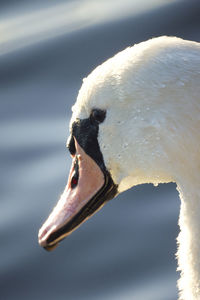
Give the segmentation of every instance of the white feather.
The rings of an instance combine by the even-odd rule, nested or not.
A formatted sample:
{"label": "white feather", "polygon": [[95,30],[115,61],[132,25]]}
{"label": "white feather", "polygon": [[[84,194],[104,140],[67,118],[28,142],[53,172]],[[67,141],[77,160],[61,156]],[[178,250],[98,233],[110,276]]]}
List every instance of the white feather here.
{"label": "white feather", "polygon": [[145,183],[152,183],[156,185],[159,183],[176,182],[181,197],[181,209],[179,223],[181,232],[178,238],[179,249],[178,254],[178,261],[181,278],[178,284],[180,292],[180,299],[189,300],[200,300],[200,294],[200,44],[195,42],[187,41],[174,37],[158,37],[126,49],[96,68],[84,81],[73,109],[72,123],[76,118],[88,118],[92,108],[106,109],[107,113],[105,121],[100,125],[98,139],[106,166],[110,172],[115,183],[119,185],[119,191],[121,192],[135,185]]}

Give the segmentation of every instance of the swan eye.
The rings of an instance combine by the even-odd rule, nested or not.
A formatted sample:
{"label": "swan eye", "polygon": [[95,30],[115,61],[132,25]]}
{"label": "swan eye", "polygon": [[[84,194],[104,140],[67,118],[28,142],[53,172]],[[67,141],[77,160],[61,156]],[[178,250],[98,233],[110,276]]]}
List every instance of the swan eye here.
{"label": "swan eye", "polygon": [[93,109],[91,112],[90,118],[92,121],[96,121],[98,123],[102,123],[104,120],[106,116],[106,112],[105,110],[97,109]]}

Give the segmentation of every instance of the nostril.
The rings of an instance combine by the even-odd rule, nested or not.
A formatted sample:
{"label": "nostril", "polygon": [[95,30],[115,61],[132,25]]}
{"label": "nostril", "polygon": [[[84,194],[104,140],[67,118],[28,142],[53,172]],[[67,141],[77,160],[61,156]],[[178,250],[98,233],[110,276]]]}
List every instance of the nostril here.
{"label": "nostril", "polygon": [[77,185],[78,181],[79,180],[75,177],[73,177],[71,181],[71,188],[73,188]]}
{"label": "nostril", "polygon": [[78,159],[76,156],[76,160],[74,166],[74,170],[73,175],[71,181],[71,187],[72,189],[76,187],[78,183],[79,175],[79,168],[78,163]]}

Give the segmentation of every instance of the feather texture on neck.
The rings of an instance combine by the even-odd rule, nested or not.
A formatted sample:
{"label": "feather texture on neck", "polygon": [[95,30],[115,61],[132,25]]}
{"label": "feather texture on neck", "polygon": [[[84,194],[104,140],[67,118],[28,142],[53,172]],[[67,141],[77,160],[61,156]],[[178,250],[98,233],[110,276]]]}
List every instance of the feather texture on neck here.
{"label": "feather texture on neck", "polygon": [[159,183],[176,182],[179,190],[181,201],[181,209],[179,223],[181,231],[178,239],[179,249],[177,254],[181,278],[179,282],[180,299],[200,300],[200,194],[200,63],[200,44],[173,37],[159,37],[126,49],[96,68],[84,81],[79,93],[77,101],[73,108],[72,124],[76,118],[84,119],[89,117],[91,110],[95,108],[106,110],[106,118],[99,128],[98,140],[105,163],[115,183],[119,185],[119,193],[138,184],[149,183],[157,184]]}

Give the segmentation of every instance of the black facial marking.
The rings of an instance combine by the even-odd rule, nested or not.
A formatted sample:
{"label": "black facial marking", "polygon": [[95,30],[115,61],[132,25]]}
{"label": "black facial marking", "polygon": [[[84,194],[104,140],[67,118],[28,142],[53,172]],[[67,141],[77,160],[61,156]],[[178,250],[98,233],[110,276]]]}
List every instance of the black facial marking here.
{"label": "black facial marking", "polygon": [[96,122],[92,122],[90,117],[87,119],[81,119],[83,120],[77,119],[72,125],[72,136],[74,136],[79,144],[90,157],[98,164],[102,171],[106,170],[106,169],[101,151],[99,146],[97,137],[98,137],[99,128],[99,124]]}
{"label": "black facial marking", "polygon": [[[100,110],[94,110],[99,112],[98,113],[93,110],[90,117],[86,119],[77,119],[72,125],[71,136],[68,143],[68,147],[71,154],[74,155],[76,152],[74,141],[74,136],[87,155],[88,155],[96,162],[101,169],[104,175],[104,184],[102,187],[69,222],[59,229],[51,234],[47,240],[47,245],[45,248],[46,250],[50,250],[59,242],[66,236],[68,235],[90,216],[96,212],[100,208],[108,201],[114,198],[118,193],[118,187],[113,181],[110,173],[106,168],[101,151],[99,146],[98,139],[99,126],[100,120],[104,120],[106,115],[106,111],[100,111],[105,113],[99,113]],[[75,188],[78,181],[78,161],[74,168],[74,175],[72,178],[72,180],[75,175],[74,187],[71,180],[71,187]]]}
{"label": "black facial marking", "polygon": [[75,155],[76,151],[75,144],[73,136],[70,136],[70,137],[67,142],[67,148],[68,148],[70,153],[72,156]]}

